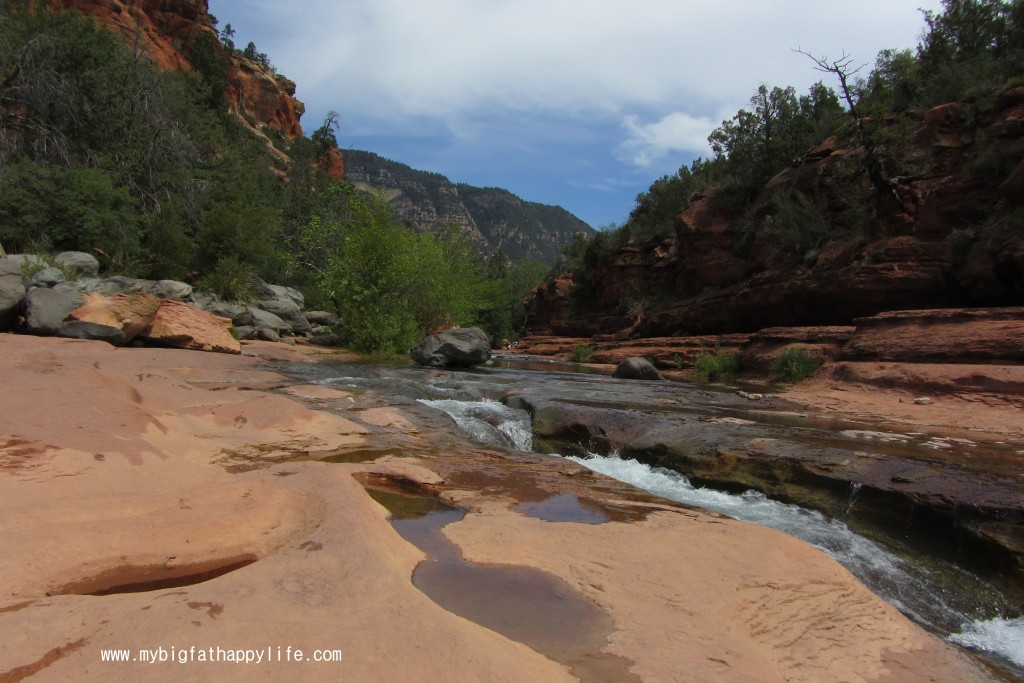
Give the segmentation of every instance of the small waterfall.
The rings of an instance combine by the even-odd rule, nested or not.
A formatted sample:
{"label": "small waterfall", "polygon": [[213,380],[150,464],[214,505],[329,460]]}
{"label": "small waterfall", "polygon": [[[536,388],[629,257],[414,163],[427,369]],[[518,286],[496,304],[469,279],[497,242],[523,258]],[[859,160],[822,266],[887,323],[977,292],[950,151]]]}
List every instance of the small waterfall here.
{"label": "small waterfall", "polygon": [[459,426],[478,442],[525,451],[532,451],[532,431],[530,417],[526,411],[509,407],[495,400],[485,399],[478,401],[467,401],[451,399],[442,399],[436,400],[420,399],[421,403],[442,411],[452,417]]}
{"label": "small waterfall", "polygon": [[851,482],[850,487],[850,493],[848,497],[847,505],[843,517],[844,519],[848,519],[856,502],[858,496],[862,488],[862,484],[858,482]]}

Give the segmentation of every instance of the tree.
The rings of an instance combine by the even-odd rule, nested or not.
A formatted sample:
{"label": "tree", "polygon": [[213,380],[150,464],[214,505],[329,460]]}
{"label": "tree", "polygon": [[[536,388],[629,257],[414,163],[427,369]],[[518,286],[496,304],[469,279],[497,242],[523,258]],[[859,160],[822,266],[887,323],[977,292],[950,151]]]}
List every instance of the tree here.
{"label": "tree", "polygon": [[332,150],[337,149],[338,145],[335,133],[339,125],[339,115],[336,111],[332,110],[328,112],[322,125],[311,134],[310,138],[317,146],[317,158],[325,158]]}
{"label": "tree", "polygon": [[865,171],[872,184],[879,192],[892,196],[899,201],[895,183],[885,174],[882,164],[876,151],[877,145],[873,135],[869,131],[865,122],[865,118],[859,108],[852,78],[864,67],[863,65],[852,69],[853,58],[845,52],[837,59],[831,60],[826,56],[816,57],[798,48],[796,51],[814,61],[816,70],[835,75],[839,82],[842,95],[847,104],[847,111],[854,121],[857,141],[865,151],[864,161]]}

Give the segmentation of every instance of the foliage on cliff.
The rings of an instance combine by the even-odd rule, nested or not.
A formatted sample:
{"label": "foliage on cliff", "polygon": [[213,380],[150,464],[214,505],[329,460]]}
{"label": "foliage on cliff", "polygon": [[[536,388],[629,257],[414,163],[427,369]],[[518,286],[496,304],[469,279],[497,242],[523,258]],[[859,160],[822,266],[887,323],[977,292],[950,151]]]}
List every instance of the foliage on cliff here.
{"label": "foliage on cliff", "polygon": [[[801,96],[791,88],[760,86],[746,107],[710,134],[709,142],[714,154],[655,181],[637,200],[627,222],[616,230],[572,242],[563,249],[556,273],[573,273],[572,315],[615,314],[607,305],[673,307],[769,269],[784,269],[801,278],[818,265],[821,253],[829,252],[829,268],[861,258],[867,264],[886,261],[885,238],[907,233],[918,216],[931,224],[954,221],[933,229],[948,240],[952,264],[947,263],[946,285],[934,292],[932,306],[957,298],[964,303],[1006,303],[1004,291],[1024,292],[1014,281],[1017,265],[993,265],[1002,284],[975,296],[949,270],[965,263],[983,228],[994,234],[991,251],[1022,231],[1020,210],[1014,201],[989,201],[982,215],[965,204],[988,199],[1022,159],[1011,94],[1024,83],[1024,4],[1019,0],[944,0],[941,12],[923,12],[925,31],[917,50],[883,50],[867,74],[847,54],[834,59],[809,55],[808,67],[823,71],[839,93],[821,81]],[[640,282],[635,302],[608,288],[621,286],[608,277],[609,270],[637,268],[657,250],[672,251],[677,262],[663,278],[665,287],[654,294]],[[694,220],[732,244],[733,255],[717,264],[722,276],[703,278],[695,272],[709,272],[695,250]],[[931,209],[925,183],[952,183],[951,177],[963,188],[965,206]],[[978,280],[978,263],[967,276]],[[815,320],[813,312],[802,312],[803,319]],[[958,104],[930,110],[949,101]]]}

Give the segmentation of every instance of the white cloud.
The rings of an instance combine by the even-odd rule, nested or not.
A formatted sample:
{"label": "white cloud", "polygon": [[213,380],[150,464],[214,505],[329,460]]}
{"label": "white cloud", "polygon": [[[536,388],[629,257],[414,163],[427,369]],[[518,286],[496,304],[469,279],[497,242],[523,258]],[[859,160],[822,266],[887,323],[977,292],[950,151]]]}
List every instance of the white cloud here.
{"label": "white cloud", "polygon": [[232,20],[242,40],[248,40],[250,22],[258,44],[288,76],[300,83],[300,96],[318,108],[358,107],[385,122],[413,116],[432,116],[452,121],[483,108],[511,111],[620,113],[643,108],[663,108],[663,115],[682,108],[717,112],[726,104],[743,104],[759,83],[805,86],[820,78],[806,58],[790,52],[798,45],[815,52],[836,53],[845,51],[870,64],[880,48],[912,46],[923,23],[916,6],[938,6],[938,0],[918,2],[807,0],[639,0],[629,3],[618,0],[315,0],[292,4],[271,0],[212,0],[214,12]]}
{"label": "white cloud", "polygon": [[648,167],[670,154],[708,156],[710,152],[707,141],[707,135],[721,122],[706,116],[696,117],[684,112],[672,112],[659,120],[649,123],[641,124],[636,116],[626,116],[622,125],[627,131],[627,138],[617,147],[616,156],[621,160],[637,166]]}

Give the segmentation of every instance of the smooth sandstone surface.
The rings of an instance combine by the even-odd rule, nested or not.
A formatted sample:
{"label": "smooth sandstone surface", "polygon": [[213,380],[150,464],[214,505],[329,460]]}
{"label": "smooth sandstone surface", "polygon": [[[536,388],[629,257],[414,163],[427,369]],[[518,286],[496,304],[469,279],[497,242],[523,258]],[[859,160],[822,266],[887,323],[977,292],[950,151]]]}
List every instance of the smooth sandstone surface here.
{"label": "smooth sandstone surface", "polygon": [[[358,397],[295,387],[291,395],[330,404],[334,412],[318,411],[269,388],[296,384],[259,368],[259,358],[168,349],[116,349],[98,342],[0,335],[0,633],[0,680],[265,680],[574,681],[566,667],[437,606],[412,586],[411,573],[424,554],[397,536],[382,509],[350,475],[368,470],[444,490],[438,467],[468,472],[481,465],[470,452],[443,455],[414,449],[423,432],[398,408],[347,409]],[[694,511],[659,511],[640,522],[591,525],[543,522],[512,511],[510,501],[482,489],[443,492],[470,510],[465,519],[444,529],[470,560],[537,567],[559,576],[609,613],[617,628],[606,650],[633,660],[635,674],[648,681],[973,681],[985,677],[959,652],[910,623],[822,553],[777,532]],[[260,664],[101,662],[102,648],[193,648],[281,649],[283,660]],[[409,457],[390,456],[368,464],[331,464],[301,459],[341,448],[372,447],[381,436],[406,439]],[[201,583],[110,595],[81,595],[144,580],[184,576],[246,564]],[[341,649],[342,662],[285,661],[285,649]],[[295,358],[303,351],[246,344],[247,354]],[[494,454],[486,454],[488,467],[501,466]]]}

